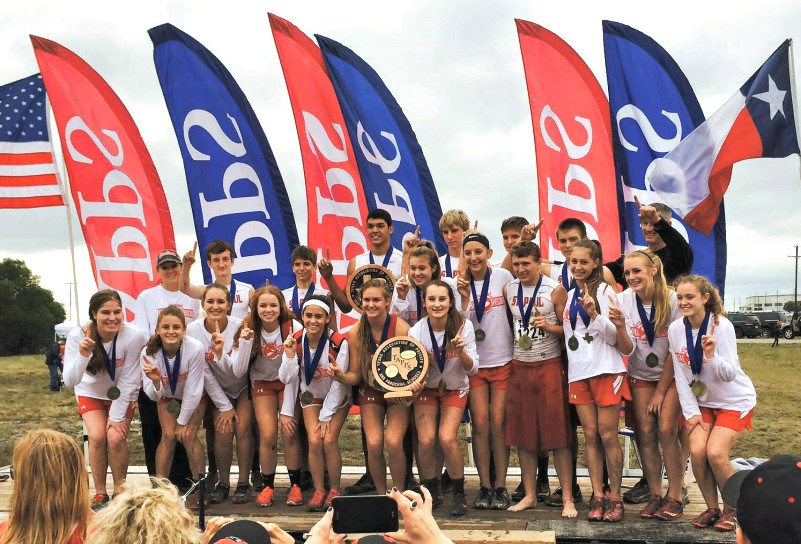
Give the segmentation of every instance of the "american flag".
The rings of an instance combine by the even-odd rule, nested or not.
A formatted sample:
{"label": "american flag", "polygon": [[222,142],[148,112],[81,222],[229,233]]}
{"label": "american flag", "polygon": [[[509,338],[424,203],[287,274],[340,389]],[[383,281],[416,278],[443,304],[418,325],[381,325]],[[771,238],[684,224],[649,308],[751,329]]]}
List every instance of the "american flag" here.
{"label": "american flag", "polygon": [[51,144],[49,140],[45,107],[46,95],[40,73],[31,76],[0,87],[0,208],[28,208],[64,205],[55,169]]}

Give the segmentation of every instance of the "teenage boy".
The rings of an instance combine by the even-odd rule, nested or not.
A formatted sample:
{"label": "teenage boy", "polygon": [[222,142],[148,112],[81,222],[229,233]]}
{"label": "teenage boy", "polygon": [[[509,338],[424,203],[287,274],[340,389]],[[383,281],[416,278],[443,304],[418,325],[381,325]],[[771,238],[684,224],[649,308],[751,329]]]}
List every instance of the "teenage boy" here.
{"label": "teenage boy", "polygon": [[[344,313],[349,313],[352,308],[344,292],[333,276],[333,268],[327,255],[318,265],[316,253],[309,246],[301,245],[293,250],[291,256],[293,273],[296,279],[296,285],[282,291],[290,312],[299,320],[300,309],[307,297],[312,294],[331,296],[339,308]],[[326,280],[329,290],[323,288],[314,282],[315,267],[319,270],[321,277]]]}
{"label": "teenage boy", "polygon": [[[232,271],[235,261],[235,254],[233,246],[228,242],[221,240],[216,240],[208,245],[206,249],[207,264],[213,273],[214,281],[226,287],[230,292],[232,304],[230,315],[235,318],[242,320],[248,312],[250,298],[254,292],[253,286],[236,280],[232,278]],[[206,286],[195,286],[190,283],[189,276],[191,267],[195,262],[195,252],[197,247],[195,243],[194,249],[183,256],[182,285],[183,292],[194,298],[200,299]]]}
{"label": "teenage boy", "polygon": [[[563,489],[571,489],[571,446],[573,441],[568,406],[566,374],[561,362],[561,346],[564,334],[560,319],[565,308],[567,293],[562,285],[540,273],[540,249],[534,242],[522,241],[508,248],[516,278],[504,288],[504,297],[511,313],[514,339],[514,357],[511,364],[506,409],[506,445],[518,447],[525,495],[509,511],[520,511],[535,507],[540,490],[538,485],[538,452],[554,451],[555,466]],[[571,496],[564,496],[563,517],[576,517],[576,511]],[[547,455],[544,468],[547,472]]]}
{"label": "teenage boy", "polygon": [[[140,293],[136,302],[136,315],[134,324],[149,336],[155,333],[158,315],[162,308],[176,306],[182,309],[186,319],[187,325],[196,319],[200,312],[200,301],[183,293],[180,288],[182,261],[175,249],[164,249],[157,255],[156,266],[161,283]],[[138,403],[146,465],[149,476],[155,476],[155,461],[156,451],[161,438],[161,430],[156,405],[141,389],[138,398]],[[191,472],[185,448],[179,442],[176,447],[169,479],[179,487],[186,487],[195,476]]]}
{"label": "teenage boy", "polygon": [[455,278],[459,275],[459,262],[462,250],[462,242],[466,231],[469,231],[469,219],[465,212],[461,210],[453,209],[444,213],[439,222],[439,226],[448,249],[448,253],[439,257],[442,277]]}

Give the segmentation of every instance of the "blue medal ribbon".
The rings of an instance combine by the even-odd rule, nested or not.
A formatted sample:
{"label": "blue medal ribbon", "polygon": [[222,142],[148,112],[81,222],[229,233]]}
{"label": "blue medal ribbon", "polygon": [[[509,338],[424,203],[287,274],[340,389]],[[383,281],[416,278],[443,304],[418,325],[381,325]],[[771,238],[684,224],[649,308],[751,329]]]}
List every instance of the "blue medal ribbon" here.
{"label": "blue medal ribbon", "polygon": [[579,301],[584,295],[580,289],[576,288],[574,291],[574,295],[569,308],[569,317],[572,331],[575,331],[577,320],[577,316],[580,315],[586,327],[589,326],[591,319]]}
{"label": "blue medal ribbon", "polygon": [[433,351],[440,373],[443,374],[446,360],[447,352],[446,348],[448,343],[447,332],[445,334],[441,350],[437,343],[433,328],[429,319],[427,322],[429,332]]}
{"label": "blue medal ribbon", "polygon": [[387,340],[391,321],[391,316],[388,315],[385,322],[382,333],[381,339],[379,343],[380,344],[376,344],[372,332],[370,332],[370,340],[373,354],[378,349],[378,345],[383,344]]}
{"label": "blue medal ribbon", "polygon": [[417,318],[419,322],[423,314],[422,298],[422,294],[419,288],[418,289],[415,285],[414,288],[417,307]]}
{"label": "blue medal ribbon", "polygon": [[690,361],[690,365],[693,375],[697,376],[701,375],[703,360],[702,336],[706,335],[710,317],[710,313],[707,311],[698,332],[695,343],[693,343],[692,336],[692,328],[689,319],[685,316],[684,322],[688,354]]}
{"label": "blue medal ribbon", "polygon": [[[381,266],[385,268],[389,268],[388,267],[393,250],[391,246],[385,255]],[[371,251],[368,252],[369,256],[369,264],[375,264],[374,257]]]}
{"label": "blue medal ribbon", "polygon": [[179,347],[175,358],[175,362],[172,368],[171,368],[166,355],[162,349],[162,354],[168,377],[171,394],[174,396],[177,388],[181,361],[181,348]]}
{"label": "blue medal ribbon", "polygon": [[446,275],[448,278],[452,278],[452,270],[451,259],[449,254],[445,254],[445,263]]}
{"label": "blue medal ribbon", "polygon": [[104,364],[107,371],[112,382],[115,382],[116,364],[116,347],[117,339],[118,335],[115,335],[112,341],[112,350],[110,359],[109,356],[105,349],[100,349],[103,353],[104,359]]}
{"label": "blue medal ribbon", "polygon": [[652,348],[655,336],[654,320],[655,310],[656,303],[652,303],[650,313],[651,314],[647,316],[642,302],[639,296],[635,294],[637,308],[641,321],[649,346]]}
{"label": "blue medal ribbon", "polygon": [[571,278],[568,282],[568,267],[567,263],[563,263],[562,267],[562,271],[560,276],[560,280],[565,289],[569,292],[572,289],[576,288],[577,284],[575,278]]}
{"label": "blue medal ribbon", "polygon": [[312,282],[309,286],[303,299],[302,303],[299,302],[298,291],[297,283],[293,288],[292,297],[292,308],[295,313],[299,316],[302,308],[302,304],[305,303],[310,294],[313,294],[315,289],[315,284]]}
{"label": "blue medal ribbon", "polygon": [[484,312],[488,293],[491,273],[491,268],[488,266],[485,277],[480,298],[478,298],[476,293],[475,284],[471,276],[470,282],[471,290],[474,302],[474,309],[477,321],[480,325]]}
{"label": "blue medal ribbon", "polygon": [[235,300],[236,294],[236,283],[234,279],[232,277],[231,283],[229,289],[231,304],[231,306],[226,314],[230,316],[233,308],[233,305],[236,299]]}
{"label": "blue medal ribbon", "polygon": [[318,344],[314,357],[311,356],[308,337],[305,333],[303,336],[303,359],[306,385],[309,386],[312,380],[318,366],[328,338],[326,332],[324,332]]}
{"label": "blue medal ribbon", "polygon": [[532,312],[537,295],[542,283],[542,275],[540,275],[533,294],[525,310],[524,309],[523,300],[524,298],[522,281],[518,285],[517,302],[523,323],[522,324],[527,334],[529,330],[529,324]]}

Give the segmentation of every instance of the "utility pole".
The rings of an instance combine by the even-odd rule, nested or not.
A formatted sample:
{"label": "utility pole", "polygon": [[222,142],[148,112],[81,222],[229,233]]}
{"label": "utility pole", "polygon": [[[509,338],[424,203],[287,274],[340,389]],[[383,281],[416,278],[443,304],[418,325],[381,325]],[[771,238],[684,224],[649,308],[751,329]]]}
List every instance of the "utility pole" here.
{"label": "utility pole", "polygon": [[794,311],[799,310],[798,305],[798,273],[799,251],[799,246],[795,244],[795,255],[787,257],[795,259],[795,271],[794,294]]}

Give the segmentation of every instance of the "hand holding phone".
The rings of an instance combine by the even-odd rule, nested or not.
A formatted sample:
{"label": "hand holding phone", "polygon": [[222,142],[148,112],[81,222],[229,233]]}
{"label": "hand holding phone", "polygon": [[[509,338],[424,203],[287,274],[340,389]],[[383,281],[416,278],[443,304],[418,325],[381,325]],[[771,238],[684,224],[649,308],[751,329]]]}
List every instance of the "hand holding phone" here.
{"label": "hand holding phone", "polygon": [[395,500],[385,495],[367,495],[365,496],[339,496],[334,498],[332,502],[333,510],[333,531],[338,534],[367,533],[384,533],[398,531],[398,506]]}

